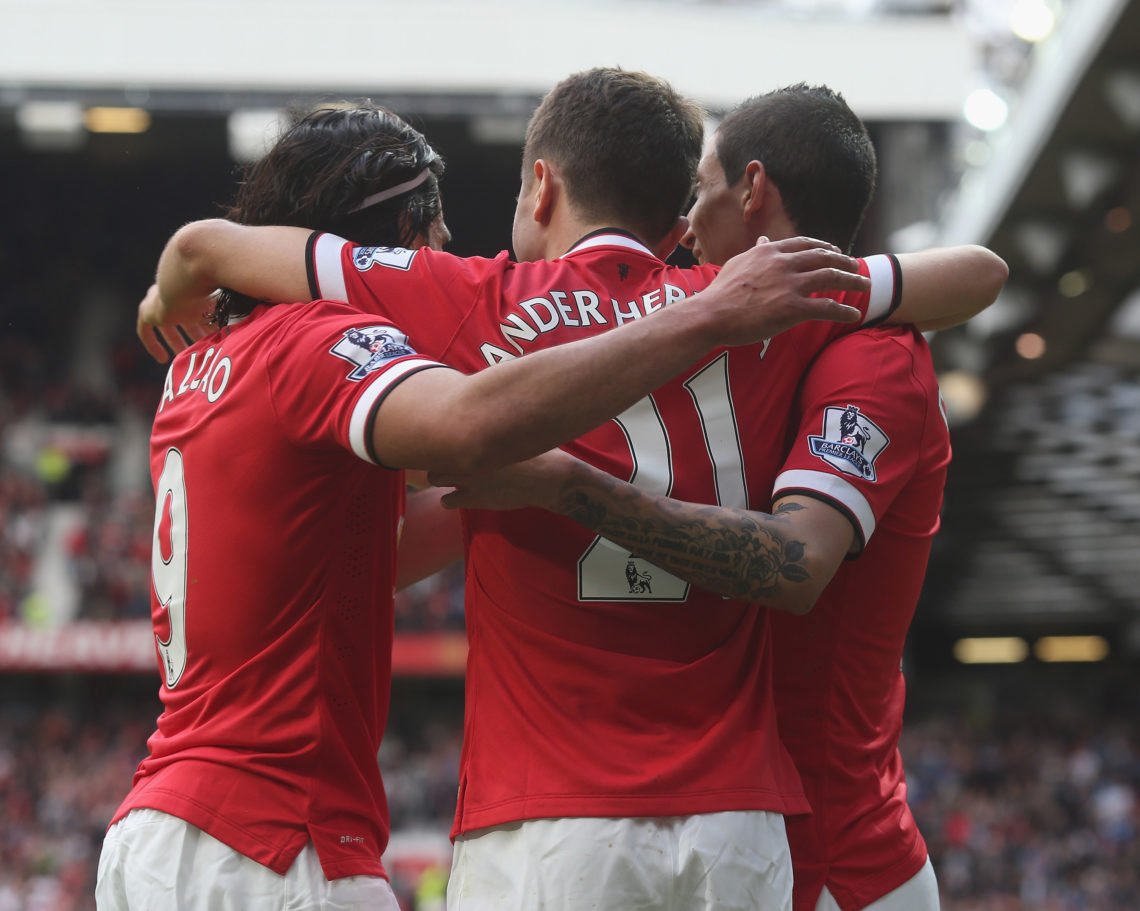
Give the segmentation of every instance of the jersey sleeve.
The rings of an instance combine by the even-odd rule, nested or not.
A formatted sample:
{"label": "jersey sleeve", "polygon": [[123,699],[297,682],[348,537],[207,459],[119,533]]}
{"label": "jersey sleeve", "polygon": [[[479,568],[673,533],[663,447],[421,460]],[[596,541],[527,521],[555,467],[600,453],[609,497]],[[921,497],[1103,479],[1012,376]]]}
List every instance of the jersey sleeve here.
{"label": "jersey sleeve", "polygon": [[354,308],[379,316],[400,326],[417,350],[437,359],[443,357],[460,327],[471,315],[487,282],[497,274],[506,258],[505,253],[494,260],[458,257],[428,248],[408,249],[395,247],[357,246],[333,234],[315,233],[310,238],[306,255],[310,292],[314,299],[346,301]]}
{"label": "jersey sleeve", "polygon": [[850,518],[860,542],[859,551],[870,540],[878,523],[916,470],[931,407],[937,408],[937,394],[916,378],[913,345],[926,343],[910,328],[888,327],[844,336],[828,345],[811,365],[801,387],[794,416],[797,429],[773,490],[773,502],[786,495],[805,495],[828,503]]}
{"label": "jersey sleeve", "polygon": [[902,274],[897,258],[891,254],[879,254],[859,260],[859,271],[871,279],[871,287],[867,292],[847,292],[840,298],[840,302],[858,307],[864,314],[861,326],[871,326],[880,323],[896,310],[901,302],[902,284]]}
{"label": "jersey sleeve", "polygon": [[288,438],[297,445],[331,445],[351,451],[361,459],[379,465],[373,445],[373,429],[379,408],[388,394],[405,379],[421,371],[445,366],[412,350],[404,333],[393,325],[340,304],[320,301],[304,306],[266,353],[270,395],[275,412]]}

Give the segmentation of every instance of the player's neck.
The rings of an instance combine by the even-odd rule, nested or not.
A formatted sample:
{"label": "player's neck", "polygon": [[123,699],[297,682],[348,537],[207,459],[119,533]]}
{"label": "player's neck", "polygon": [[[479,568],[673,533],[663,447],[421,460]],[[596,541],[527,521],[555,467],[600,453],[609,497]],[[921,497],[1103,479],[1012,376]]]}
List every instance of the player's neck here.
{"label": "player's neck", "polygon": [[784,211],[782,206],[769,208],[765,211],[769,214],[761,222],[751,224],[753,244],[759,236],[766,236],[773,242],[790,238],[797,236],[801,233]]}
{"label": "player's neck", "polygon": [[561,220],[558,224],[552,223],[545,237],[544,258],[549,260],[560,257],[567,252],[585,236],[610,229],[639,237],[631,227],[613,222],[595,222],[571,217]]}

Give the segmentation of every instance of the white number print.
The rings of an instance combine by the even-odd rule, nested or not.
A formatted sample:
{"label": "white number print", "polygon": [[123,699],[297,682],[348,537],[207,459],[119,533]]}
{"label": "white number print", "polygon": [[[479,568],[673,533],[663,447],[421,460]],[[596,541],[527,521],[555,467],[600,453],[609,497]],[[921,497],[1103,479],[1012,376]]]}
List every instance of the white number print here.
{"label": "white number print", "polygon": [[[683,383],[692,398],[700,420],[706,450],[713,468],[717,504],[734,508],[747,508],[747,487],[739,431],[728,379],[728,352],[724,352]],[[603,537],[597,536],[578,561],[578,597],[580,601],[627,601],[682,602],[687,599],[690,586],[682,580]],[[623,432],[629,445],[633,468],[629,482],[653,495],[670,496],[673,485],[673,456],[669,435],[656,402],[651,394],[614,419]]]}
{"label": "white number print", "polygon": [[168,638],[164,641],[157,633],[155,637],[164,670],[166,687],[174,688],[181,678],[187,664],[186,620],[188,517],[183,457],[178,449],[172,448],[167,451],[163,468],[156,485],[156,507],[152,545],[152,583],[160,604],[165,611],[169,626]]}

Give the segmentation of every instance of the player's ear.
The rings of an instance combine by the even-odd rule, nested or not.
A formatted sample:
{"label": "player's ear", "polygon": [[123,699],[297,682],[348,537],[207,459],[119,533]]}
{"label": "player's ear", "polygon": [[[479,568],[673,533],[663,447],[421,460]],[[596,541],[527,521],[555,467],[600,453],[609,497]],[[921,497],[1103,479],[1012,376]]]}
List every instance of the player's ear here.
{"label": "player's ear", "polygon": [[535,195],[534,220],[544,226],[549,224],[553,215],[556,202],[561,190],[561,180],[549,163],[542,159],[536,159],[534,165]]}
{"label": "player's ear", "polygon": [[763,207],[767,188],[767,178],[766,171],[762,163],[757,160],[752,160],[746,165],[741,198],[742,211],[746,221],[755,218]]}
{"label": "player's ear", "polygon": [[672,254],[688,230],[689,225],[687,217],[679,216],[673,227],[658,244],[654,245],[653,253],[661,260],[667,260]]}

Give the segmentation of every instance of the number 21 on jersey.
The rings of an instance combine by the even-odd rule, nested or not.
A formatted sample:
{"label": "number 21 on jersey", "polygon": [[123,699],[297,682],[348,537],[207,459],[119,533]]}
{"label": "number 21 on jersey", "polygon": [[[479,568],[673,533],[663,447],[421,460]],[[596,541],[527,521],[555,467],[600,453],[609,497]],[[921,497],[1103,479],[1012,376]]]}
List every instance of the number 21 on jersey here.
{"label": "number 21 on jersey", "polygon": [[[707,456],[711,461],[718,505],[734,508],[747,508],[748,496],[739,431],[729,383],[728,352],[724,352],[683,383],[698,414]],[[578,561],[578,597],[580,601],[634,601],[683,602],[688,598],[689,584],[601,536],[596,536]],[[673,486],[673,455],[668,430],[656,400],[651,394],[614,419],[629,444],[633,467],[630,483],[652,494],[670,496]]]}

